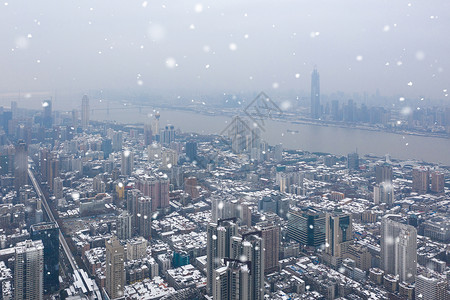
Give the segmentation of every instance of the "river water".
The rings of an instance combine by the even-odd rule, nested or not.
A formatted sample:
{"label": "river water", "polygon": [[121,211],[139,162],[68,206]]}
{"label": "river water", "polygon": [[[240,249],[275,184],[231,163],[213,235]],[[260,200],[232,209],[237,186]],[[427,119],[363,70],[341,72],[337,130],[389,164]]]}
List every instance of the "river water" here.
{"label": "river water", "polygon": [[[272,145],[282,143],[285,149],[299,149],[314,152],[322,152],[343,155],[356,151],[361,155],[372,154],[379,156],[390,154],[392,158],[396,158],[404,160],[413,159],[450,166],[450,139],[409,135],[404,135],[386,132],[357,129],[305,124],[296,124],[286,121],[280,121],[266,120],[263,125],[262,138]],[[206,115],[195,112],[163,109],[160,113],[160,126],[171,124],[185,132],[193,132],[205,134],[221,133],[231,121],[232,117]],[[106,111],[93,111],[90,119],[115,121],[123,123],[150,123],[153,117],[153,109],[139,109],[111,109],[108,115]]]}

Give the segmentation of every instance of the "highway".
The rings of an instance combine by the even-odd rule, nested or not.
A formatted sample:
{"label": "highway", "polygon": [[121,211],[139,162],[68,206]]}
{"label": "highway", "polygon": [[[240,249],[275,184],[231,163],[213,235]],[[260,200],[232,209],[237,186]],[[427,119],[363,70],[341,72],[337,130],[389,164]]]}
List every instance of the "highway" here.
{"label": "highway", "polygon": [[[48,217],[51,222],[54,222],[59,226],[54,217],[52,212],[42,191],[32,171],[29,167],[28,169],[28,173],[30,180],[32,183],[40,199]],[[78,270],[79,268],[71,252],[63,235],[61,229],[59,232],[59,239],[60,243],[62,246],[66,256],[74,272]]]}

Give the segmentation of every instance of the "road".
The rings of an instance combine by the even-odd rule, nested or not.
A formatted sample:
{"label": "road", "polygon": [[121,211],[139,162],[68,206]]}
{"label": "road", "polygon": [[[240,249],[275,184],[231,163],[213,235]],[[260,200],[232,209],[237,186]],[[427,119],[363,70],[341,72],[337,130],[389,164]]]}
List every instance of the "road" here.
{"label": "road", "polygon": [[[28,172],[29,177],[40,199],[48,217],[51,222],[56,222],[54,223],[58,224],[48,204],[47,200],[40,187],[33,173],[29,167]],[[61,230],[59,232],[59,239],[60,243],[62,246],[66,256],[74,272],[79,269],[74,257],[73,256]]]}

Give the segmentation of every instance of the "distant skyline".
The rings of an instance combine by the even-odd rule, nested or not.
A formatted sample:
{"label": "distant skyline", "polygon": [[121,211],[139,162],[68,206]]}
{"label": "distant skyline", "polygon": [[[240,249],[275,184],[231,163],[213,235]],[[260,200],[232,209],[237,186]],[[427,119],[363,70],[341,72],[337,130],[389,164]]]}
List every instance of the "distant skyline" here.
{"label": "distant skyline", "polygon": [[431,98],[449,101],[450,81],[450,58],[450,44],[446,39],[450,25],[450,2],[443,0],[430,2],[418,1],[362,1],[354,0],[332,1],[228,1],[224,2],[204,1],[186,1],[173,3],[164,1],[104,1],[100,2],[80,1],[55,2],[47,0],[36,2],[6,0],[0,7],[1,26],[0,31],[0,95],[34,92],[86,93],[90,90],[122,90],[131,94],[148,93],[176,93],[184,91],[200,95],[227,92],[250,92],[262,90],[274,94],[289,91],[310,91],[311,73],[315,64],[321,76],[321,93],[330,94],[338,91],[374,94],[378,88],[382,95],[397,95],[407,98]]}

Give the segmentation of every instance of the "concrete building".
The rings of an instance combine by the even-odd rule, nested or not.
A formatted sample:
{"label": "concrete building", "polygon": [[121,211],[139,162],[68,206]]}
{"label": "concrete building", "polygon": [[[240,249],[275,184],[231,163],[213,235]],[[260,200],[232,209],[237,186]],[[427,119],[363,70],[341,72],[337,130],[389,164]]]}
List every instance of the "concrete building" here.
{"label": "concrete building", "polygon": [[398,216],[394,215],[385,215],[382,220],[381,231],[381,266],[387,274],[398,275],[400,280],[409,283],[413,283],[415,279],[417,267],[417,230],[412,226],[400,223],[392,220]]}
{"label": "concrete building", "polygon": [[15,247],[15,261],[14,278],[15,282],[14,299],[41,300],[43,299],[43,294],[44,278],[43,274],[44,266],[44,246],[41,240],[33,241],[28,240],[18,243]]}
{"label": "concrete building", "polygon": [[124,254],[124,247],[120,243],[117,237],[113,236],[110,240],[106,242],[106,279],[105,288],[111,300],[112,299],[123,297],[125,284]]}

